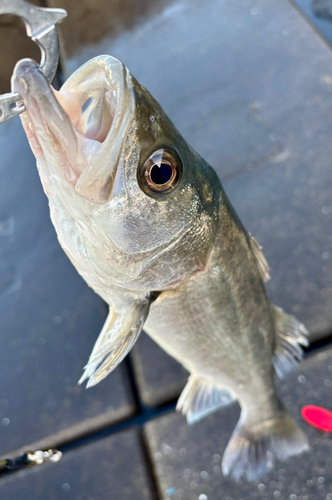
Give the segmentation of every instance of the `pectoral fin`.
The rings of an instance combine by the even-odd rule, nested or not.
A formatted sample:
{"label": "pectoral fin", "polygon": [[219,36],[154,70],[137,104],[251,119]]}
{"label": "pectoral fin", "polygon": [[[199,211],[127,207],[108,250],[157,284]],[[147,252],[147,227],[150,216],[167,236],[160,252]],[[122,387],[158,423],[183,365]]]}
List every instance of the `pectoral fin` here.
{"label": "pectoral fin", "polygon": [[221,388],[215,386],[208,381],[199,378],[192,374],[189,379],[178,401],[176,409],[186,415],[188,423],[190,424],[198,421],[219,408],[227,405],[233,402],[234,398],[228,390]]}
{"label": "pectoral fin", "polygon": [[137,339],[147,318],[150,306],[150,296],[145,299],[134,302],[120,314],[114,313],[111,309],[101,332],[94,347],[79,383],[81,384],[88,379],[87,387],[94,386],[107,376],[124,358],[130,351]]}

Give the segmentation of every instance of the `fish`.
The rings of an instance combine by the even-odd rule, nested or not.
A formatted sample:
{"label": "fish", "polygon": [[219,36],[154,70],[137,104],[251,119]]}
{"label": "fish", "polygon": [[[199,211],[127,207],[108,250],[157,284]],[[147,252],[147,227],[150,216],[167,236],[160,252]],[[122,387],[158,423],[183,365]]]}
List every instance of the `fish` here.
{"label": "fish", "polygon": [[243,226],[213,169],[184,139],[157,102],[118,59],[105,55],[90,60],[71,75],[58,92],[51,88],[36,62],[26,59],[17,62],[12,79],[13,90],[19,93],[27,109],[20,118],[36,160],[42,184],[49,201],[50,214],[61,246],[83,279],[109,305],[109,313],[79,382],[91,387],[100,382],[125,358],[137,340],[143,328],[153,340],[187,369],[191,374],[177,404],[177,410],[185,414],[189,423],[194,423],[214,411],[237,401],[241,408],[241,415],[223,455],[222,472],[236,481],[254,481],[273,468],[276,459],[284,460],[308,450],[308,441],[276,393],[275,375],[282,378],[295,368],[303,356],[303,346],[308,346],[308,332],[304,325],[268,300],[265,285],[269,277],[269,267],[259,244]]}

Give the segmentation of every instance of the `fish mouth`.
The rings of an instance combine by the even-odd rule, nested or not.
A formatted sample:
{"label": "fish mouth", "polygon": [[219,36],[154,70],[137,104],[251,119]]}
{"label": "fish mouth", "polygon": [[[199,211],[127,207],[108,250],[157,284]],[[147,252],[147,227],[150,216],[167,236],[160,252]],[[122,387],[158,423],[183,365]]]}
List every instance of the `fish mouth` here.
{"label": "fish mouth", "polygon": [[27,110],[21,116],[30,144],[37,158],[43,159],[48,168],[48,175],[55,177],[63,176],[73,187],[78,194],[92,202],[100,204],[106,203],[111,197],[124,140],[133,117],[135,104],[130,72],[120,61],[110,56],[99,56],[82,66],[68,79],[59,92],[54,91],[50,86],[37,63],[29,59],[20,60],[15,67],[12,79],[12,90],[20,94]]}

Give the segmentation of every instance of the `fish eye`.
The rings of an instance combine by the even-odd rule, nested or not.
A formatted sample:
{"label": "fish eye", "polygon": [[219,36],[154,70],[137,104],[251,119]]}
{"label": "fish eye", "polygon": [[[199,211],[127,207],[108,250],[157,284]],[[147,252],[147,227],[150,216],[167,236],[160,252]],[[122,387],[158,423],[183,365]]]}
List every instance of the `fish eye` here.
{"label": "fish eye", "polygon": [[146,194],[155,193],[162,193],[164,194],[169,193],[175,189],[179,183],[182,171],[182,165],[179,157],[177,153],[163,149],[159,149],[152,154],[144,163],[139,172],[138,178],[140,186]]}

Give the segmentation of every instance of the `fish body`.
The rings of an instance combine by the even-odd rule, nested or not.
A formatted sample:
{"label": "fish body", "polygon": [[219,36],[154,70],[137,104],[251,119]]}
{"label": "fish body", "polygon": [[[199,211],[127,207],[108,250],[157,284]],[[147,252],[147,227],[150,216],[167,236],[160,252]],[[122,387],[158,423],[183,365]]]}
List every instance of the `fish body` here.
{"label": "fish body", "polygon": [[51,216],[61,245],[76,268],[86,281],[109,305],[110,312],[80,381],[88,380],[88,386],[96,384],[118,365],[134,344],[143,328],[167,352],[185,366],[191,375],[178,403],[178,409],[186,414],[189,422],[194,422],[218,408],[238,399],[242,409],[241,416],[223,457],[223,473],[238,479],[245,474],[250,481],[256,479],[271,468],[275,457],[283,459],[307,449],[307,443],[275,392],[273,376],[287,374],[302,357],[301,345],[307,345],[307,331],[298,321],[270,303],[266,295],[264,282],[268,277],[268,265],[256,240],[246,231],[230,203],[215,172],[186,142],[147,90],[140,85],[121,62],[109,56],[101,56],[90,61],[73,74],[57,94],[51,89],[36,64],[30,60],[19,61],[13,76],[13,87],[23,98],[27,112],[20,116],[36,159],[41,179],[49,201]]}

